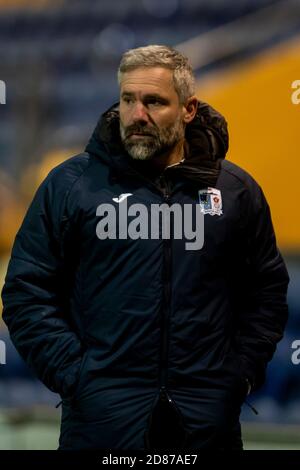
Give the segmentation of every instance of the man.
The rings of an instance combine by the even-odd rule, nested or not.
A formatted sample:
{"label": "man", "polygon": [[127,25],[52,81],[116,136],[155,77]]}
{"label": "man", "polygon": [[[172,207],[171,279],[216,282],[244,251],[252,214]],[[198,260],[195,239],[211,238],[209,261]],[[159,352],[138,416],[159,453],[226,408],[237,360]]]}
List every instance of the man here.
{"label": "man", "polygon": [[[237,166],[224,160],[228,145],[227,127],[224,118],[209,106],[196,99],[193,73],[187,59],[174,49],[163,46],[147,46],[124,53],[119,69],[120,101],[102,116],[84,153],[71,158],[51,171],[38,190],[15,240],[3,293],[3,316],[15,345],[27,363],[47,386],[62,396],[62,415],[60,449],[242,449],[239,417],[242,403],[250,390],[259,388],[264,381],[266,366],[282,336],[287,317],[286,292],[289,278],[283,261],[277,248],[268,205],[261,189],[251,176]],[[199,229],[205,239],[187,243]],[[190,216],[182,219],[185,234],[180,233],[178,214]],[[168,207],[172,208],[173,219],[167,217]]]}

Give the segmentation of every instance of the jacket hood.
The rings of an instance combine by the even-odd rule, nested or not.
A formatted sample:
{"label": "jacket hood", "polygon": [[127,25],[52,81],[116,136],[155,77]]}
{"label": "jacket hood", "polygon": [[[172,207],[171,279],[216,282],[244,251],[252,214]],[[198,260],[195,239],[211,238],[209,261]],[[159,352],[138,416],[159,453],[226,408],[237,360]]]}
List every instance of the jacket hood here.
{"label": "jacket hood", "polygon": [[[229,139],[226,119],[217,111],[207,103],[199,101],[196,115],[192,122],[186,126],[185,135],[189,150],[184,161],[172,168],[172,172],[175,172],[184,178],[195,181],[205,186],[214,186],[219,175],[221,166],[221,160],[225,158],[228,150],[228,145]],[[103,160],[117,173],[136,173],[134,166],[140,166],[149,162],[135,161],[127,154],[122,144],[119,128],[119,103],[114,103],[100,118],[85,150],[96,155]]]}

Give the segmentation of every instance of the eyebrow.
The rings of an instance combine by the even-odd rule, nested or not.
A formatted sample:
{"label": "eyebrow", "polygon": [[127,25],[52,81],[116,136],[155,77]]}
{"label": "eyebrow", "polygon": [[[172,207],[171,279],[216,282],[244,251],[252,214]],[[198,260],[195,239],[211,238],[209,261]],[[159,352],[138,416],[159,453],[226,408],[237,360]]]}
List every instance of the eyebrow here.
{"label": "eyebrow", "polygon": [[[150,94],[146,94],[143,96],[143,100],[156,99],[160,101],[166,102],[170,101],[168,99],[156,93],[148,93]],[[134,96],[134,94],[133,92],[125,91],[120,95],[123,97],[130,97]]]}

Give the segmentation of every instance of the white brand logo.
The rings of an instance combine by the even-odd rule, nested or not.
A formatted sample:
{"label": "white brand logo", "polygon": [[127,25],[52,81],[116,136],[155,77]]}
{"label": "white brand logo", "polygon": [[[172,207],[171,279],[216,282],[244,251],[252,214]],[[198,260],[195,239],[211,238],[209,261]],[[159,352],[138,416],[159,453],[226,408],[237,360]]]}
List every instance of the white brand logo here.
{"label": "white brand logo", "polygon": [[132,195],[132,193],[124,193],[122,194],[118,197],[111,199],[115,202],[120,203],[127,198],[127,197]]}

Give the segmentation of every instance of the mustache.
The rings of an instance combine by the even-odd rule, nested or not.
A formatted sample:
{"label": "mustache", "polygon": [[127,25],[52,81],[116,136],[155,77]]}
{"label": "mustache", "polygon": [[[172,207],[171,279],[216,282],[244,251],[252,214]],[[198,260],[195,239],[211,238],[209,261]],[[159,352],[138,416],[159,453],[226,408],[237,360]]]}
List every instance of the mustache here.
{"label": "mustache", "polygon": [[133,134],[141,134],[147,136],[157,137],[158,133],[156,129],[154,130],[135,124],[130,126],[128,126],[125,130],[124,128],[125,138],[127,138]]}

